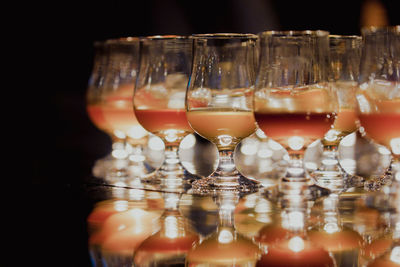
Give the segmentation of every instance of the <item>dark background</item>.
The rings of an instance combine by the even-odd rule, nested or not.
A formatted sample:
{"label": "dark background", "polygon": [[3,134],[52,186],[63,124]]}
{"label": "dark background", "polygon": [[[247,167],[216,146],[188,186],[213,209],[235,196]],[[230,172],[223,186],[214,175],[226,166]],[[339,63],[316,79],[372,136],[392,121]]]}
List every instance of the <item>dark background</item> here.
{"label": "dark background", "polygon": [[[334,34],[360,34],[361,16],[365,0],[312,1],[262,0],[213,0],[191,1],[178,0],[110,1],[85,1],[80,2],[68,1],[55,1],[42,6],[35,4],[35,9],[39,12],[32,12],[32,30],[23,33],[32,37],[34,45],[28,47],[28,52],[35,52],[34,67],[28,71],[35,73],[33,81],[30,81],[28,101],[35,103],[30,111],[35,117],[27,123],[31,128],[29,158],[29,173],[31,185],[29,189],[32,194],[28,202],[28,210],[32,213],[28,220],[28,230],[32,236],[26,250],[33,252],[33,257],[28,260],[30,264],[62,266],[91,266],[87,250],[87,239],[86,218],[95,200],[89,195],[83,180],[90,175],[94,161],[106,155],[110,150],[110,141],[108,137],[92,125],[85,111],[85,95],[93,61],[93,42],[112,38],[161,34],[181,34],[227,32],[257,33],[267,30],[291,30],[318,29],[327,30]],[[399,7],[396,0],[380,2],[386,10],[388,25],[400,25]]]}

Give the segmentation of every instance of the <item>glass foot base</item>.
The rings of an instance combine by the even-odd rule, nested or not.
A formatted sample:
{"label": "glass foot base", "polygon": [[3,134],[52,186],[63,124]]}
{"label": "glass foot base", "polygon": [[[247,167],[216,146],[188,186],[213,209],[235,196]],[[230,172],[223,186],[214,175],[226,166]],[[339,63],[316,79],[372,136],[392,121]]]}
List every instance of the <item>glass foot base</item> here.
{"label": "glass foot base", "polygon": [[174,192],[185,192],[191,188],[191,184],[195,181],[202,179],[205,177],[193,174],[186,170],[184,170],[177,172],[166,172],[159,169],[150,175],[142,178],[141,181],[146,184],[152,185],[158,190]]}
{"label": "glass foot base", "polygon": [[251,193],[257,192],[261,187],[261,182],[242,176],[244,175],[240,175],[237,177],[215,177],[211,176],[198,180],[197,180],[192,183],[192,190],[194,194],[206,195],[211,194],[211,195],[216,193],[219,191],[232,191],[246,194]]}
{"label": "glass foot base", "polygon": [[323,188],[326,188],[336,193],[340,193],[345,191],[351,188],[357,187],[363,187],[364,183],[364,179],[358,176],[346,174],[341,172],[333,171],[322,171],[318,170],[311,174],[311,176],[315,182],[315,184]]}
{"label": "glass foot base", "polygon": [[310,201],[315,201],[323,197],[330,195],[332,191],[307,181],[306,182],[302,181],[298,182],[299,181],[288,181],[282,180],[280,184],[275,186],[269,187],[264,189],[263,193],[267,199],[275,203],[278,203],[290,198],[292,196],[296,197],[301,196]]}

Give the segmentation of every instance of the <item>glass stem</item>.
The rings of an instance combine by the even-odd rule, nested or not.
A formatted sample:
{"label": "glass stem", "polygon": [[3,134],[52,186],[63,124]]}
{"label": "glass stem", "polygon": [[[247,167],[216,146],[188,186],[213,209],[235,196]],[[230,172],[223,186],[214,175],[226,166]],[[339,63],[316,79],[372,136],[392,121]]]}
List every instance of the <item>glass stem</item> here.
{"label": "glass stem", "polygon": [[223,192],[220,192],[217,196],[216,204],[218,205],[219,209],[219,228],[229,228],[233,229],[235,228],[234,223],[234,211],[239,199],[239,195],[235,192],[232,192],[227,191]]}
{"label": "glass stem", "polygon": [[284,178],[283,179],[284,182],[306,182],[309,180],[306,176],[306,174],[304,168],[304,150],[288,150],[289,156],[289,160],[288,165],[287,172]]}
{"label": "glass stem", "polygon": [[240,174],[236,168],[234,160],[234,150],[220,150],[218,151],[219,155],[219,159],[217,168],[213,174],[211,175],[216,178],[216,184],[227,185],[225,186],[233,185],[237,185],[239,182],[239,178]]}
{"label": "glass stem", "polygon": [[127,146],[126,140],[122,138],[118,138],[114,137],[112,140],[112,150],[111,154],[112,158],[112,165],[108,172],[106,174],[106,178],[110,179],[119,178],[126,178],[128,177],[127,166],[128,160],[127,162],[128,157]]}
{"label": "glass stem", "polygon": [[[165,146],[165,158],[159,170],[161,172],[162,176],[166,178],[172,176],[172,175],[177,176],[183,175],[184,168],[183,167],[180,162],[178,151],[179,149],[179,145],[175,144],[166,143]],[[173,178],[177,178],[179,177],[175,177]]]}

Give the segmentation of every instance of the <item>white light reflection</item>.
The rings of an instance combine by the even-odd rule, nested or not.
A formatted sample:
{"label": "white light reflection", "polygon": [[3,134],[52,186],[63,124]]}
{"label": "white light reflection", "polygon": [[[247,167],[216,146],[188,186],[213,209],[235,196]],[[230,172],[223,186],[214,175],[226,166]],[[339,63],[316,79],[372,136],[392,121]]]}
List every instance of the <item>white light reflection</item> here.
{"label": "white light reflection", "polygon": [[196,139],[194,135],[195,134],[190,134],[188,135],[181,141],[180,146],[181,149],[190,149],[194,147],[196,143]]}
{"label": "white light reflection", "polygon": [[288,243],[288,248],[294,252],[299,252],[303,250],[304,248],[304,242],[302,238],[297,236],[292,238],[291,238]]}
{"label": "white light reflection", "polygon": [[293,150],[299,150],[303,148],[304,144],[304,139],[302,137],[298,136],[293,136],[288,139],[288,143],[289,147]]}
{"label": "white light reflection", "polygon": [[165,139],[169,142],[173,142],[177,140],[178,138],[178,131],[176,130],[170,129],[165,131]]}
{"label": "white light reflection", "polygon": [[233,240],[233,234],[229,231],[224,229],[219,232],[219,234],[218,239],[219,243],[226,244],[231,243]]}
{"label": "white light reflection", "polygon": [[178,237],[178,222],[176,217],[172,216],[167,216],[165,219],[165,233],[167,237],[172,239]]}
{"label": "white light reflection", "polygon": [[378,152],[382,155],[391,155],[391,154],[390,150],[383,146],[379,146],[378,148]]}
{"label": "white light reflection", "polygon": [[332,222],[330,223],[326,223],[324,226],[325,233],[326,232],[330,234],[338,232],[340,229],[337,224],[337,223]]}
{"label": "white light reflection", "polygon": [[268,145],[271,149],[276,151],[279,150],[283,149],[282,145],[281,145],[277,142],[271,139],[268,140]]}
{"label": "white light reflection", "polygon": [[400,154],[400,137],[396,138],[394,138],[390,140],[390,145],[391,149],[394,154]]}
{"label": "white light reflection", "polygon": [[258,128],[255,133],[257,136],[258,137],[261,139],[266,139],[267,137],[264,132],[260,129]]}
{"label": "white light reflection", "polygon": [[304,216],[303,212],[297,211],[291,211],[290,213],[289,211],[288,217],[289,227],[293,229],[302,229],[304,226]]}
{"label": "white light reflection", "polygon": [[128,136],[133,139],[140,139],[146,136],[149,133],[140,125],[136,125],[131,127],[130,127],[127,133]]}
{"label": "white light reflection", "polygon": [[316,170],[318,167],[316,163],[314,162],[305,162],[304,164],[306,168],[307,169],[312,170]]}
{"label": "white light reflection", "polygon": [[343,138],[341,142],[340,143],[341,146],[350,147],[355,145],[356,141],[356,135],[357,134],[353,133],[351,134],[350,134]]}
{"label": "white light reflection", "polygon": [[265,149],[261,149],[257,152],[257,156],[261,158],[269,158],[273,156],[273,151],[267,148],[263,148]]}
{"label": "white light reflection", "polygon": [[243,144],[240,151],[245,155],[249,156],[254,155],[257,153],[257,147],[258,147],[256,142],[250,142]]}
{"label": "white light reflection", "polygon": [[168,108],[173,109],[181,109],[185,108],[185,96],[186,92],[177,92],[173,94],[172,93],[169,99],[168,106]]}
{"label": "white light reflection", "polygon": [[118,130],[114,130],[113,134],[118,138],[121,139],[125,139],[126,137],[125,133],[122,131]]}
{"label": "white light reflection", "polygon": [[145,156],[141,155],[130,155],[129,158],[130,161],[137,162],[143,162],[145,160]]}
{"label": "white light reflection", "polygon": [[123,159],[127,157],[128,156],[128,152],[126,150],[122,149],[116,149],[118,150],[113,150],[112,152],[112,156],[117,159]]}
{"label": "white light reflection", "polygon": [[131,228],[135,234],[139,234],[143,232],[145,227],[146,227],[144,219],[147,213],[147,212],[142,209],[138,208],[134,208],[129,211],[131,215],[135,222],[133,225],[135,226]]}
{"label": "white light reflection", "polygon": [[118,200],[114,202],[114,210],[119,211],[117,212],[122,212],[127,210],[128,208],[128,201],[124,200]]}
{"label": "white light reflection", "polygon": [[400,264],[400,246],[397,246],[393,248],[391,252],[390,259],[391,261],[396,263],[399,264]]}
{"label": "white light reflection", "polygon": [[151,150],[154,150],[159,151],[164,149],[165,147],[164,143],[163,142],[159,137],[155,136],[151,136],[149,139],[148,145]]}
{"label": "white light reflection", "polygon": [[353,159],[348,158],[346,159],[342,159],[340,162],[340,164],[344,170],[350,174],[353,174],[355,172],[356,166],[356,161]]}

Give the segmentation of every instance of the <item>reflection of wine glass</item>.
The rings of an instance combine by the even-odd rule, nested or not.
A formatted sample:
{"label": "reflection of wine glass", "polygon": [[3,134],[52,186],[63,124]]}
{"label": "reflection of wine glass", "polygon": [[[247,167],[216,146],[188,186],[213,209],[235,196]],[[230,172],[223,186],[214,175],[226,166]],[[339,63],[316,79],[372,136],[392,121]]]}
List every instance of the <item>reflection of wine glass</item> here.
{"label": "reflection of wine glass", "polygon": [[154,183],[175,180],[178,184],[185,180],[192,179],[196,176],[190,174],[182,165],[178,153],[179,145],[182,139],[193,131],[187,121],[185,109],[185,98],[186,88],[190,71],[192,52],[192,43],[189,37],[168,35],[170,36],[151,36],[141,39],[140,60],[139,72],[135,86],[134,101],[134,108],[136,116],[141,125],[148,131],[160,137],[163,141],[165,145],[165,159],[161,166],[151,178]]}
{"label": "reflection of wine glass", "polygon": [[334,121],[334,113],[337,107],[337,99],[335,94],[328,84],[329,53],[328,32],[322,31],[294,31],[282,32],[268,31],[261,34],[261,56],[254,97],[254,114],[259,127],[266,135],[279,143],[287,149],[289,156],[289,164],[286,175],[282,178],[281,183],[286,182],[291,183],[295,182],[311,184],[311,181],[305,172],[303,161],[304,152],[307,146],[317,139],[321,139],[330,128]]}
{"label": "reflection of wine glass", "polygon": [[234,219],[235,216],[234,211],[239,199],[239,195],[238,192],[226,191],[217,191],[216,202],[218,206],[218,211],[219,223],[215,232],[214,232],[203,240],[194,245],[192,249],[187,253],[186,266],[254,266],[260,254],[259,247],[249,239],[237,232],[235,228]]}
{"label": "reflection of wine glass", "polygon": [[308,238],[314,243],[322,247],[331,254],[335,259],[337,267],[343,266],[344,267],[356,267],[360,266],[359,259],[360,248],[363,243],[363,240],[360,234],[356,231],[344,225],[339,210],[339,198],[337,194],[332,193],[332,194],[322,200],[322,205],[317,207],[320,214],[318,222],[313,225],[308,231]]}
{"label": "reflection of wine glass", "polygon": [[385,146],[391,150],[392,156],[392,161],[390,173],[381,178],[376,184],[376,189],[390,180],[393,183],[398,183],[400,179],[400,73],[400,26],[395,27],[369,27],[361,29],[364,40],[360,70],[359,86],[357,94],[358,110],[358,116],[361,126],[367,137],[377,143]]}
{"label": "reflection of wine glass", "polygon": [[[112,187],[112,198],[98,202],[87,218],[89,230],[89,248],[91,256],[95,266],[103,266],[103,264],[114,266],[131,266],[132,257],[134,251],[143,240],[159,229],[158,220],[161,215],[163,206],[163,201],[160,194],[156,192],[147,191],[143,189],[128,189],[120,187]],[[141,187],[137,182],[135,186]]]}
{"label": "reflection of wine glass", "polygon": [[191,127],[200,135],[216,145],[219,153],[219,163],[216,170],[206,178],[194,182],[191,187],[200,193],[210,192],[216,189],[224,189],[246,191],[252,191],[258,187],[258,182],[249,179],[240,174],[235,165],[234,158],[234,150],[238,143],[255,132],[256,126],[252,110],[252,94],[254,81],[256,42],[258,36],[250,34],[199,34],[193,36],[194,44],[192,72],[186,96],[186,112]]}
{"label": "reflection of wine glass", "polygon": [[127,37],[129,38],[112,39],[105,42],[108,58],[104,76],[101,81],[101,86],[98,90],[88,94],[88,109],[90,114],[95,118],[103,121],[104,126],[114,139],[112,155],[113,159],[111,169],[105,173],[106,178],[141,176],[147,175],[152,170],[144,165],[145,156],[142,153],[142,147],[147,141],[147,137],[148,133],[141,127],[134,116],[132,102],[134,83],[138,67],[139,51],[139,38]]}
{"label": "reflection of wine glass", "polygon": [[133,266],[141,267],[150,266],[183,266],[186,258],[186,254],[199,239],[199,235],[191,230],[186,220],[179,211],[179,202],[181,197],[181,193],[166,192],[162,193],[164,197],[165,209],[160,219],[161,229],[144,240],[136,250],[133,259]]}
{"label": "reflection of wine glass", "polygon": [[386,236],[387,237],[379,240],[375,240],[375,246],[370,248],[368,256],[376,256],[364,266],[371,267],[400,267],[400,207],[396,207],[398,208],[395,213],[391,214],[390,218],[392,219],[392,222],[390,223],[391,233],[390,237]]}
{"label": "reflection of wine glass", "polygon": [[259,245],[263,252],[261,257],[257,262],[256,266],[261,267],[265,266],[286,267],[296,266],[297,267],[323,266],[330,267],[336,266],[335,262],[329,252],[319,245],[310,240],[306,230],[308,227],[307,222],[309,221],[308,214],[309,206],[308,196],[304,193],[286,194],[281,195],[279,202],[282,209],[281,214],[281,225],[261,229],[258,238]]}
{"label": "reflection of wine glass", "polygon": [[339,109],[332,129],[329,130],[321,141],[323,145],[323,153],[320,161],[321,165],[318,169],[312,172],[312,176],[320,186],[327,187],[332,190],[339,191],[344,190],[352,186],[354,178],[346,174],[339,164],[338,155],[338,147],[340,142],[343,138],[357,129],[356,120],[356,103],[355,94],[358,80],[362,38],[359,36],[329,35],[330,51],[330,84],[336,92],[338,96]]}

